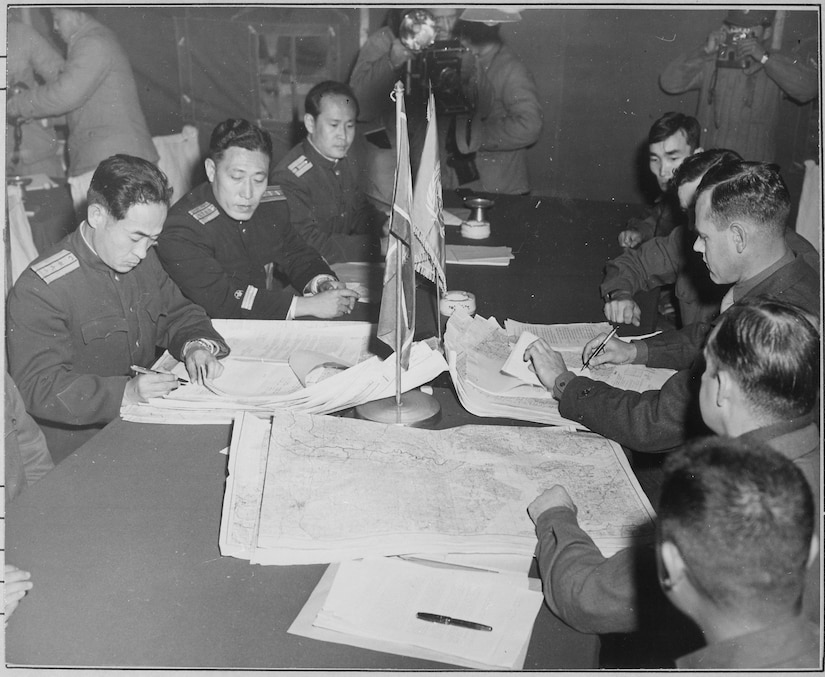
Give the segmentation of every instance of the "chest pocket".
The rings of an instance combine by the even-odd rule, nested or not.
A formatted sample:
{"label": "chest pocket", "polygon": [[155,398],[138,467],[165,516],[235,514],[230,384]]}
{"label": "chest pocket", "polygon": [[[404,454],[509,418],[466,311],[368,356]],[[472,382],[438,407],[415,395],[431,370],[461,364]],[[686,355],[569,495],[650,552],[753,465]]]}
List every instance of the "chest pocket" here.
{"label": "chest pocket", "polygon": [[84,343],[87,345],[96,340],[104,340],[119,334],[128,334],[128,324],[126,319],[122,317],[102,317],[86,323],[81,326],[81,333]]}

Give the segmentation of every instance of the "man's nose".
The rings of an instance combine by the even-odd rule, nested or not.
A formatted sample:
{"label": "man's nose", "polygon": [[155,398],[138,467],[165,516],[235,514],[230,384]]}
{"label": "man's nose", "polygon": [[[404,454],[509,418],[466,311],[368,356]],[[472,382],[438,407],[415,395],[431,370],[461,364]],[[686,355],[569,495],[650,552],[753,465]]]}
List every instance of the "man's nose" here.
{"label": "man's nose", "polygon": [[703,253],[703,246],[702,248],[701,238],[697,237],[695,241],[693,246],[693,250],[699,253]]}
{"label": "man's nose", "polygon": [[253,193],[251,180],[242,182],[241,187],[241,196],[245,198],[250,198]]}

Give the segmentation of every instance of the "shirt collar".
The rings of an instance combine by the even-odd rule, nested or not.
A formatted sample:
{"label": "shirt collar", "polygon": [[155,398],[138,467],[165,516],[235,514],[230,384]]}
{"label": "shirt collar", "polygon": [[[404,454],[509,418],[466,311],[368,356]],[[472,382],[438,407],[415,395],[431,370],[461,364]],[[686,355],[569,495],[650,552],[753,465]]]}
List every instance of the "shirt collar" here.
{"label": "shirt collar", "polygon": [[309,148],[318,156],[318,158],[323,160],[330,164],[330,166],[334,168],[340,160],[336,159],[330,158],[323,154],[311,140],[308,135],[305,139]]}
{"label": "shirt collar", "polygon": [[746,280],[735,283],[732,289],[733,299],[733,303],[737,302],[758,285],[778,270],[791,262],[795,259],[795,255],[792,250],[788,249],[785,254],[776,262],[756,275]]}

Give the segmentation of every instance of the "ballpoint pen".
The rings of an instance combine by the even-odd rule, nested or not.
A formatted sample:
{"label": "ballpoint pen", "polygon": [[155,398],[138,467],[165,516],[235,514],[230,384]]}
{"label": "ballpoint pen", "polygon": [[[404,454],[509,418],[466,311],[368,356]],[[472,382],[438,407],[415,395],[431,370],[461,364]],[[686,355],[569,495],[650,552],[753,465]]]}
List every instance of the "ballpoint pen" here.
{"label": "ballpoint pen", "polygon": [[618,326],[614,326],[614,327],[591,354],[584,363],[582,368],[588,368],[590,361],[604,349],[606,345],[609,341],[616,333],[618,329]]}
{"label": "ballpoint pen", "polygon": [[421,620],[448,625],[483,631],[492,631],[492,627],[488,625],[454,618],[447,616],[436,614],[421,612],[417,612],[416,617]]}
{"label": "ballpoint pen", "polygon": [[[164,372],[141,367],[136,365],[133,365],[129,368],[133,371],[140,374],[162,374],[175,375],[168,372]],[[190,381],[181,377],[177,377],[178,383],[181,385],[190,383]]]}

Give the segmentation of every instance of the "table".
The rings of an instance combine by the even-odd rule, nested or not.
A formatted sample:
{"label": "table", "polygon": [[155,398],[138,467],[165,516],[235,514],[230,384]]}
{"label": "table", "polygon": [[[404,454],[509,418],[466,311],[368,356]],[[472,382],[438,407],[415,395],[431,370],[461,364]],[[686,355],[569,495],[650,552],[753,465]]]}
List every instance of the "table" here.
{"label": "table", "polygon": [[[8,663],[55,665],[359,669],[449,669],[453,666],[296,637],[285,633],[325,570],[324,566],[265,567],[219,555],[218,538],[227,457],[217,452],[229,443],[230,426],[154,426],[116,420],[8,506],[6,520],[7,561],[33,573],[34,589],[18,608],[6,632]],[[599,283],[604,259],[619,254],[615,230],[633,211],[629,206],[517,197],[497,197],[491,216],[495,244],[511,245],[517,257],[506,269],[448,266],[448,287],[476,292],[479,314],[539,322],[600,321]],[[535,625],[524,669],[586,669],[598,666],[598,638],[568,629],[543,606]],[[448,384],[435,389],[444,411],[438,427],[468,423],[514,423],[474,417],[461,408]]]}

